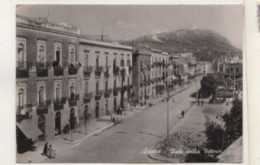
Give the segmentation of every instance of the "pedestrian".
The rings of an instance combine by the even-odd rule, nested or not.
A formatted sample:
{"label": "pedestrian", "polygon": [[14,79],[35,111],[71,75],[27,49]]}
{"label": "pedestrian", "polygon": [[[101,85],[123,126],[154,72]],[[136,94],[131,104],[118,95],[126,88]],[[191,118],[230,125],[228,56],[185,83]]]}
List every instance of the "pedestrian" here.
{"label": "pedestrian", "polygon": [[49,145],[47,154],[49,158],[53,158],[53,152],[52,145]]}
{"label": "pedestrian", "polygon": [[49,142],[46,142],[43,149],[43,155],[47,156],[48,143]]}
{"label": "pedestrian", "polygon": [[181,111],[182,118],[184,118],[185,113],[182,109],[182,113]]}
{"label": "pedestrian", "polygon": [[120,112],[120,107],[118,107],[117,114],[118,116]]}
{"label": "pedestrian", "polygon": [[198,99],[197,103],[198,101],[198,105],[200,105],[200,100]]}
{"label": "pedestrian", "polygon": [[204,102],[205,101],[201,100],[201,104],[203,107]]}
{"label": "pedestrian", "polygon": [[226,106],[228,106],[228,102],[226,102]]}

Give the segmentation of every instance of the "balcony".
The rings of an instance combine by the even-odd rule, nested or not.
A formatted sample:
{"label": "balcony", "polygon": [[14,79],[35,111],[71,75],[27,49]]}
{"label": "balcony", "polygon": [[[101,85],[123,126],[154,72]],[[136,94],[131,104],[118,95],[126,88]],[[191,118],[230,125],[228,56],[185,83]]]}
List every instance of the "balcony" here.
{"label": "balcony", "polygon": [[16,121],[19,122],[26,119],[30,119],[32,117],[30,113],[32,112],[32,108],[31,110],[32,105],[26,104],[28,105],[21,106],[17,106],[17,108]]}
{"label": "balcony", "polygon": [[37,115],[43,115],[48,113],[48,107],[50,106],[51,102],[51,100],[46,100],[42,102],[40,102],[38,103],[37,110]]}
{"label": "balcony", "polygon": [[29,76],[29,69],[23,68],[16,68],[16,78],[28,78]]}
{"label": "balcony", "polygon": [[103,72],[103,67],[99,66],[96,66],[95,71],[95,76],[100,77],[101,75],[102,70]]}
{"label": "balcony", "polygon": [[32,66],[32,63],[30,62],[18,62],[16,65],[16,78],[28,78],[29,76],[29,70]]}
{"label": "balcony", "polygon": [[109,78],[110,74],[109,73],[109,66],[106,66],[106,71],[104,73],[105,78]]}
{"label": "balcony", "polygon": [[105,98],[109,98],[112,91],[112,89],[108,89],[106,90],[105,90],[104,94]]}
{"label": "balcony", "polygon": [[113,91],[113,96],[118,96],[118,92],[120,91],[120,88],[114,88]]}
{"label": "balcony", "polygon": [[71,94],[71,96],[68,101],[69,101],[69,107],[76,106],[77,104],[78,99],[79,101],[79,94]]}
{"label": "balcony", "polygon": [[91,93],[86,93],[84,96],[84,103],[89,103],[91,99],[93,96],[93,92],[89,92]]}
{"label": "balcony", "polygon": [[69,75],[73,75],[77,74],[77,70],[78,68],[71,64],[70,64],[68,68],[68,71]]}
{"label": "balcony", "polygon": [[101,98],[102,93],[103,95],[103,91],[101,90],[97,92],[96,91],[95,100],[100,100]]}
{"label": "balcony", "polygon": [[64,106],[64,105],[66,102],[67,98],[65,97],[63,97],[59,99],[55,99],[53,102],[54,104],[54,109],[55,111],[59,110],[63,110]]}
{"label": "balcony", "polygon": [[54,75],[57,76],[63,76],[63,68],[59,67],[55,68],[54,69]]}
{"label": "balcony", "polygon": [[113,72],[114,76],[119,76],[120,70],[121,69],[117,66],[113,66]]}
{"label": "balcony", "polygon": [[93,71],[93,66],[87,66],[83,68],[84,76],[85,77],[90,77],[90,76]]}
{"label": "balcony", "polygon": [[48,73],[49,63],[43,62],[37,62],[36,64],[36,68],[37,76],[40,77],[48,77]]}

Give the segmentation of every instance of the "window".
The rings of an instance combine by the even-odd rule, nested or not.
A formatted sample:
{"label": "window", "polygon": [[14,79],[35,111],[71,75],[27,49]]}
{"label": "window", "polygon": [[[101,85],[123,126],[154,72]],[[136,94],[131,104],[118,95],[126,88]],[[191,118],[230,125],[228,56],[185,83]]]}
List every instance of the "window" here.
{"label": "window", "polygon": [[124,66],[124,59],[122,57],[121,62],[121,66]]}
{"label": "window", "polygon": [[72,48],[70,52],[70,62],[71,64],[75,63],[75,50]]}
{"label": "window", "polygon": [[105,89],[107,92],[108,86],[108,80],[106,78],[105,83]]}
{"label": "window", "polygon": [[114,81],[114,89],[117,87],[116,80],[115,78]]}
{"label": "window", "polygon": [[40,67],[41,65],[43,68],[44,63],[46,60],[46,42],[44,41],[38,41],[37,46],[37,54],[38,52],[37,57],[37,61]]}
{"label": "window", "polygon": [[44,100],[44,88],[42,85],[39,89],[39,103],[42,104]]}
{"label": "window", "polygon": [[85,81],[85,88],[84,86],[85,94],[89,93],[88,92],[88,81]]}
{"label": "window", "polygon": [[108,56],[106,56],[106,66],[108,66]]}
{"label": "window", "polygon": [[99,88],[99,83],[100,82],[96,81],[96,94],[98,94]]}
{"label": "window", "polygon": [[61,88],[59,84],[56,86],[56,99],[60,99],[61,97]]}
{"label": "window", "polygon": [[140,67],[142,70],[143,65],[142,60],[140,62]]}
{"label": "window", "polygon": [[62,44],[60,43],[56,43],[55,42],[54,47],[55,51],[54,49],[55,55],[55,60],[58,65],[58,66],[62,66]]}
{"label": "window", "polygon": [[113,62],[113,66],[116,67],[116,58],[114,58]]}
{"label": "window", "polygon": [[74,100],[75,94],[75,90],[74,83],[71,83],[70,88],[70,96],[71,100]]}
{"label": "window", "polygon": [[20,89],[18,95],[18,103],[19,107],[22,107],[24,104],[24,89]]}
{"label": "window", "polygon": [[96,59],[96,67],[100,66],[99,65],[99,56],[97,56]]}
{"label": "window", "polygon": [[25,61],[26,63],[26,39],[21,38],[17,38],[17,43],[16,41],[17,45],[17,67],[20,68],[25,68],[26,66]]}
{"label": "window", "polygon": [[24,45],[23,44],[19,44],[18,48],[17,52],[18,50],[17,54],[18,66],[19,68],[23,68],[24,66]]}
{"label": "window", "polygon": [[88,55],[86,54],[84,59],[85,65],[86,68],[88,65]]}

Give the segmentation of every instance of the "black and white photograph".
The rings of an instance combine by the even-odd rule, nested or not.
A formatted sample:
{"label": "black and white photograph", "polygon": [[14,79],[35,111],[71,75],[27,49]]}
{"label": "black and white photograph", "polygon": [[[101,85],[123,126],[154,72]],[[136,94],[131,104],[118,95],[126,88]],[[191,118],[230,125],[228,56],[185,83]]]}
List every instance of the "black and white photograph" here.
{"label": "black and white photograph", "polygon": [[16,163],[195,163],[199,162],[222,163],[243,163],[243,122],[247,122],[243,117],[243,32],[244,10],[243,5],[91,5],[16,5],[15,33],[16,71],[15,97],[16,124],[14,128],[16,133]]}

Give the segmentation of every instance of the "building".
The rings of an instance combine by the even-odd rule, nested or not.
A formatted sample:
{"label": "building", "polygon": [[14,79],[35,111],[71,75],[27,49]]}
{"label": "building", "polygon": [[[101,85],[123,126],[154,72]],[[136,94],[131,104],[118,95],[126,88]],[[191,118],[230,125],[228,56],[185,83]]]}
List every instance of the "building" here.
{"label": "building", "polygon": [[82,122],[114,113],[119,106],[124,108],[126,103],[130,101],[132,84],[132,47],[125,46],[97,41],[92,41],[81,36],[80,31],[75,27],[64,24],[54,24],[47,21],[47,19],[33,19],[21,16],[17,16],[17,20],[16,27],[17,31],[16,38],[16,103],[17,135],[18,153],[24,148],[24,144],[28,144],[32,141],[43,141],[51,139],[56,136],[74,129]]}
{"label": "building", "polygon": [[146,104],[146,100],[148,99],[152,92],[151,91],[150,84],[151,68],[150,63],[151,65],[151,52],[147,50],[143,50],[139,49],[140,50],[134,50],[133,55],[133,66],[136,66],[134,67],[133,68],[133,88],[134,98],[137,103]]}
{"label": "building", "polygon": [[89,114],[89,118],[99,118],[99,116],[108,115],[117,112],[118,107],[125,108],[125,103],[129,101],[128,98],[130,98],[132,85],[132,47],[125,46],[114,44],[96,41],[80,38],[79,43],[79,57],[83,67],[81,68],[80,72],[82,72],[81,77],[82,86],[81,94],[84,98],[80,102],[80,106],[82,118],[84,118],[85,114]]}
{"label": "building", "polygon": [[[80,88],[79,70],[80,66],[78,54],[78,47],[79,41],[78,37],[80,33],[78,29],[72,26],[60,25],[50,23],[45,19],[30,19],[26,17],[17,16],[17,22],[16,27],[17,31],[16,38],[16,88],[17,86],[16,95],[16,108],[17,124],[19,140],[23,139],[24,135],[29,139],[36,140],[47,140],[57,135],[61,134],[66,125],[73,129],[79,124],[78,104]],[[28,129],[32,131],[28,135]]]}

